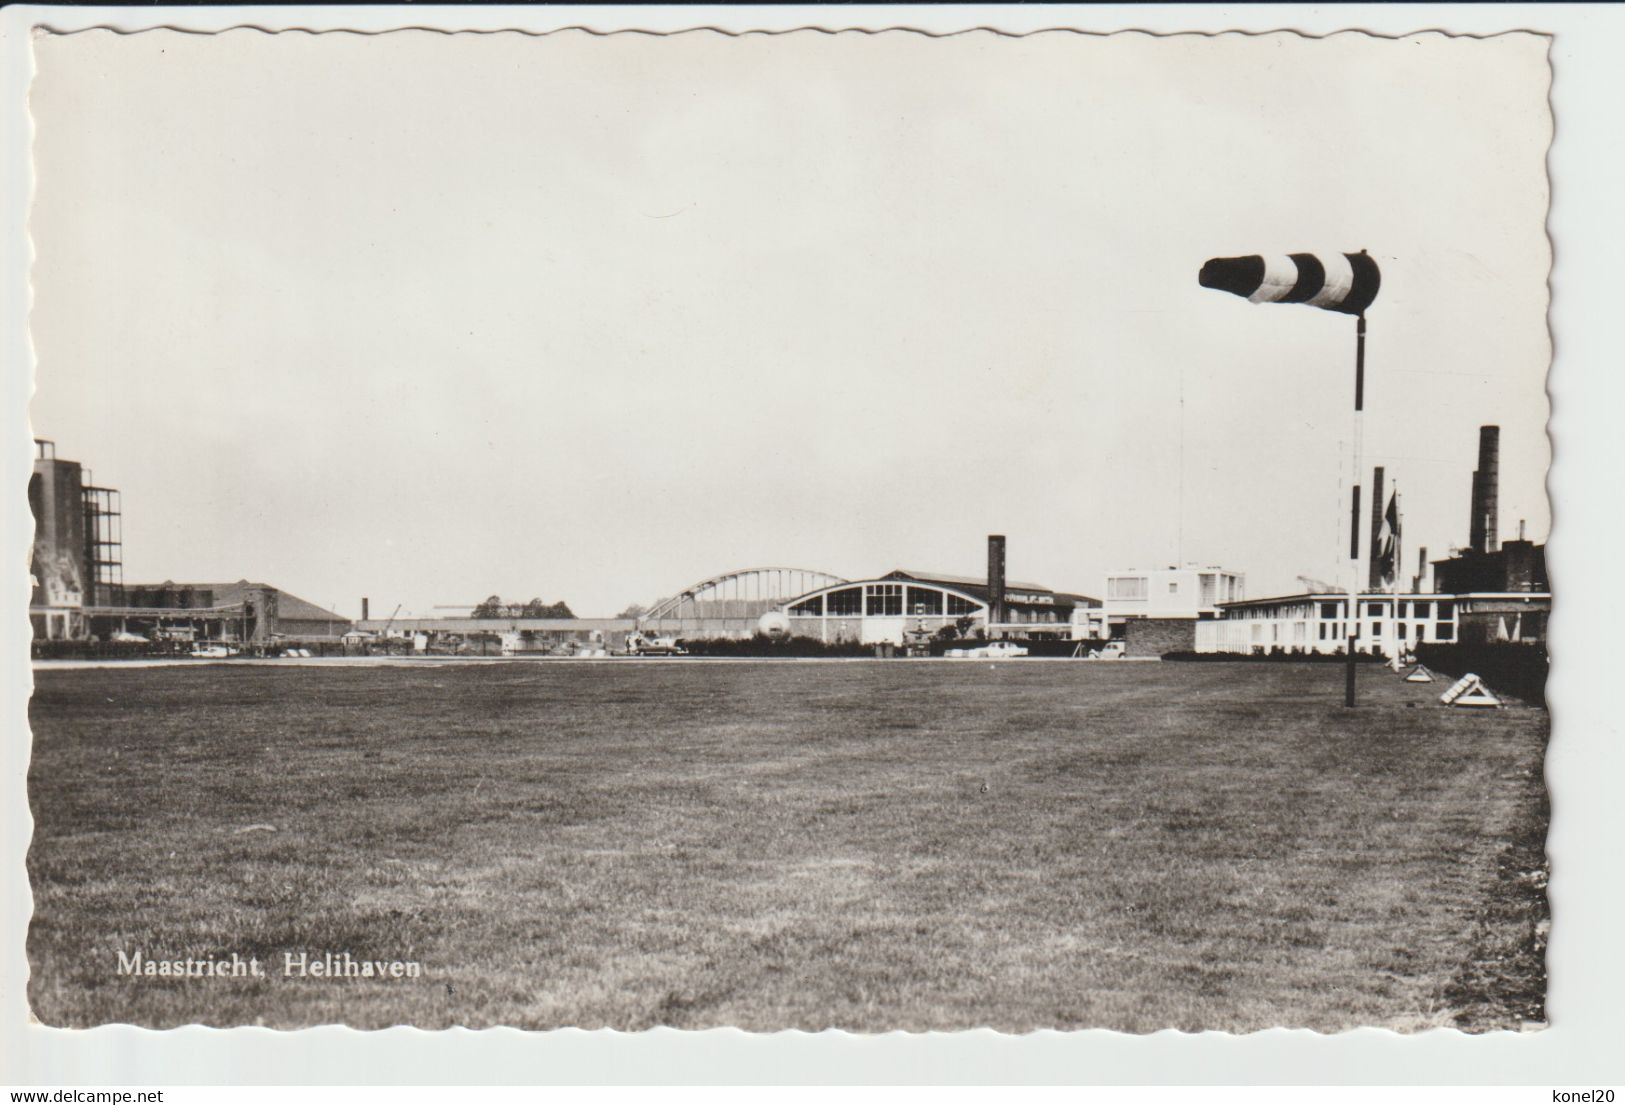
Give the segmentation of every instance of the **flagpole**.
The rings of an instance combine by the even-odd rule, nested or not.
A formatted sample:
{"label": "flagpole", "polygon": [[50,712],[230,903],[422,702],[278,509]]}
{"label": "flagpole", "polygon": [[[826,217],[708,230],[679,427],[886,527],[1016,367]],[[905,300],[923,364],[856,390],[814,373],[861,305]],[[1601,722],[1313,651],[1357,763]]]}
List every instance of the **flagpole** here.
{"label": "flagpole", "polygon": [[1398,628],[1400,604],[1400,582],[1403,564],[1402,533],[1402,499],[1398,492],[1396,479],[1394,489],[1395,516],[1394,529],[1394,554],[1392,566],[1393,576],[1394,613],[1396,624],[1396,671],[1403,666],[1403,654],[1409,646],[1409,637],[1404,646],[1399,645]]}

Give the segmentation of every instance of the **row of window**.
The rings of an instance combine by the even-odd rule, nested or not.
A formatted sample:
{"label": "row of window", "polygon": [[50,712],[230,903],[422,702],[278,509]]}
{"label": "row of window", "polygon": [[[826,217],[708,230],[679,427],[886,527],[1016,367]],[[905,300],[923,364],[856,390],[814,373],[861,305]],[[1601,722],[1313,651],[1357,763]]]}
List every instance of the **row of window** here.
{"label": "row of window", "polygon": [[[1454,603],[1449,601],[1400,601],[1396,613],[1391,602],[1368,602],[1364,604],[1366,617],[1425,620],[1433,618],[1441,622],[1454,622]],[[1317,612],[1313,604],[1295,604],[1284,607],[1253,607],[1238,611],[1228,611],[1225,616],[1232,619],[1269,621],[1313,618]],[[1341,601],[1318,602],[1318,617],[1323,621],[1334,621],[1346,617],[1346,604]]]}
{"label": "row of window", "polygon": [[[1319,622],[1319,640],[1342,640],[1346,631],[1346,626],[1343,621]],[[1433,639],[1439,641],[1454,640],[1454,624],[1447,621],[1433,625]],[[1396,636],[1398,640],[1413,639],[1409,622],[1396,622]],[[1383,635],[1383,621],[1371,621],[1369,625],[1369,633],[1372,639],[1381,639]],[[1417,623],[1414,628],[1414,639],[1420,641],[1425,639],[1426,627],[1425,623]]]}
{"label": "row of window", "polygon": [[[1241,598],[1241,582],[1238,577],[1219,573],[1199,573],[1198,580],[1200,602],[1204,606],[1211,606],[1217,601],[1235,601]],[[1115,602],[1144,600],[1148,598],[1150,583],[1149,576],[1123,576],[1107,578],[1107,599]],[[1168,595],[1180,594],[1179,581],[1169,579],[1165,584]]]}
{"label": "row of window", "polygon": [[983,608],[977,603],[958,595],[937,589],[895,584],[867,584],[840,589],[815,596],[792,605],[787,612],[792,616],[824,616],[839,617],[916,615],[960,617],[977,613]]}
{"label": "row of window", "polygon": [[1148,580],[1144,577],[1110,577],[1107,581],[1107,598],[1114,601],[1133,600],[1144,600],[1148,594]]}
{"label": "row of window", "polygon": [[[1402,601],[1398,603],[1397,615],[1392,612],[1392,604],[1387,602],[1365,602],[1366,616],[1373,618],[1396,616],[1401,619],[1410,618],[1422,620],[1434,617],[1434,608],[1437,607],[1436,620],[1443,622],[1454,621],[1454,607],[1451,601]],[[1345,616],[1345,602],[1321,602],[1319,614],[1322,620],[1335,620]],[[1260,609],[1255,616],[1266,618],[1270,616],[1266,610]]]}
{"label": "row of window", "polygon": [[[1346,634],[1346,623],[1337,621],[1318,623],[1318,640],[1325,642],[1341,642]],[[1410,623],[1397,623],[1397,640],[1426,640],[1426,625],[1418,623],[1414,627],[1414,636]],[[1290,623],[1290,643],[1303,644],[1307,639],[1307,622]],[[1449,641],[1454,639],[1454,624],[1439,624],[1434,626],[1433,641]],[[1276,622],[1269,626],[1269,643],[1288,643],[1283,640],[1282,623]],[[1251,644],[1266,643],[1264,637],[1264,625],[1256,624],[1251,627]],[[1384,638],[1382,622],[1370,622],[1368,631],[1371,639],[1378,640]]]}

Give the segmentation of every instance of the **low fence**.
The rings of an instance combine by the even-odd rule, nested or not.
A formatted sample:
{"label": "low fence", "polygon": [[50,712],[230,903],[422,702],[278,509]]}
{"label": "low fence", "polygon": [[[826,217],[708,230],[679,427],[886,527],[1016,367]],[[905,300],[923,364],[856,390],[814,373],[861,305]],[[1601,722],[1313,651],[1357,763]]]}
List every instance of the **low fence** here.
{"label": "low fence", "polygon": [[[1340,664],[1346,663],[1346,653],[1307,651],[1302,648],[1284,648],[1277,646],[1267,649],[1260,646],[1249,652],[1202,652],[1180,651],[1163,654],[1164,661],[1191,662],[1278,662]],[[1388,663],[1388,657],[1379,650],[1374,653],[1356,652],[1356,663]]]}
{"label": "low fence", "polygon": [[687,655],[705,657],[777,658],[793,659],[832,657],[870,657],[875,655],[874,645],[854,642],[825,642],[815,638],[794,636],[781,638],[758,637],[685,639],[679,642]]}
{"label": "low fence", "polygon": [[1480,644],[1420,644],[1413,650],[1419,662],[1439,673],[1457,678],[1470,672],[1479,676],[1493,691],[1508,694],[1542,708],[1546,707],[1545,688],[1549,671],[1549,657],[1544,643],[1495,642]]}
{"label": "low fence", "polygon": [[[1109,642],[1102,640],[1087,640],[1083,641],[1058,638],[1033,638],[1012,641],[1018,646],[1026,649],[1030,657],[1070,658],[1086,656],[1089,652],[1102,649]],[[986,646],[991,643],[988,639],[979,638],[931,640],[928,647],[931,657],[942,657],[950,650],[968,650]]]}
{"label": "low fence", "polygon": [[[131,660],[160,658],[189,657],[198,644],[184,641],[131,641],[53,640],[34,639],[30,646],[31,660]],[[346,656],[346,650],[341,640],[334,638],[296,640],[289,639],[260,644],[250,643],[230,646],[238,650],[234,655],[249,657],[279,656],[294,648],[306,650],[313,656]]]}

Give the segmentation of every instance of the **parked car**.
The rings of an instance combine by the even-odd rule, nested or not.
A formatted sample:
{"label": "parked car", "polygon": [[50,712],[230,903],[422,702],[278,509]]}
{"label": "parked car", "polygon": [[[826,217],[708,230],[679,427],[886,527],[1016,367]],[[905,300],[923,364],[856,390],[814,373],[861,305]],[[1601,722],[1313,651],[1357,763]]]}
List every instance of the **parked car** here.
{"label": "parked car", "polygon": [[686,655],[686,651],[675,638],[661,636],[653,637],[634,632],[627,638],[627,654],[634,656],[679,656]]}
{"label": "parked car", "polygon": [[1003,659],[1025,657],[1029,655],[1029,649],[1015,642],[1006,640],[1000,640],[964,650],[951,650],[949,655],[962,651],[964,657],[974,659]]}
{"label": "parked car", "polygon": [[222,643],[199,643],[191,650],[190,655],[199,658],[226,658],[239,654],[239,650]]}

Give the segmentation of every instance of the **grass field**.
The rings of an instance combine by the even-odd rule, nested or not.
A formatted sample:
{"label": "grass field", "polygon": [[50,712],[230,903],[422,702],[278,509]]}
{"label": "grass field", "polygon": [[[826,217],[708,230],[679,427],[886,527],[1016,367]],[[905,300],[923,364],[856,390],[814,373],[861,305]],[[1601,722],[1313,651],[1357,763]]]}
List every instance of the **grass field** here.
{"label": "grass field", "polygon": [[[1335,664],[609,663],[359,668],[198,666],[36,672],[30,793],[34,817],[31,1005],[46,1024],[460,1025],[903,1029],[1168,1028],[1512,1027],[1541,1016],[1545,714],[1531,707],[1479,712],[1438,708],[1439,685],[1410,686],[1374,666],[1360,671],[1363,708],[1345,712]],[[117,953],[159,958],[254,956],[277,965],[267,979],[145,979],[117,975]],[[281,978],[283,952],[421,961],[420,979],[348,980]]]}

